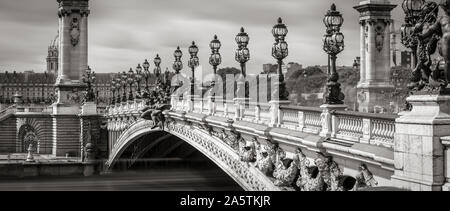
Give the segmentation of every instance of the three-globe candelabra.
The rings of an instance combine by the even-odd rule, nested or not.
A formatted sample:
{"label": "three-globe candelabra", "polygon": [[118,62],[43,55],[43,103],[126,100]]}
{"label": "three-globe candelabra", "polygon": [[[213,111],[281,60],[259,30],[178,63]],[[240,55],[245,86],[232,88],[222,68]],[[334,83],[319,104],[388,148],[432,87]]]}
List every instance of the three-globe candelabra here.
{"label": "three-globe candelabra", "polygon": [[344,21],[341,13],[336,10],[336,5],[332,3],[331,9],[327,12],[323,21],[326,27],[326,33],[323,38],[323,49],[328,55],[332,65],[328,67],[329,71],[329,76],[326,89],[325,96],[325,103],[333,105],[334,104],[344,104],[343,100],[345,97],[341,90],[341,84],[337,81],[339,80],[339,76],[336,69],[336,63],[337,55],[344,50],[344,35],[339,31]]}

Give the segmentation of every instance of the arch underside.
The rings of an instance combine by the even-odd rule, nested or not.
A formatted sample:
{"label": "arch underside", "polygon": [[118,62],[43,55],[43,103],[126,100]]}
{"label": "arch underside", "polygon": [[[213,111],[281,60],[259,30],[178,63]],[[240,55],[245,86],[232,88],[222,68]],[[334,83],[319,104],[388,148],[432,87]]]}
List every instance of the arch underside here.
{"label": "arch underside", "polygon": [[151,130],[152,122],[145,120],[139,120],[120,136],[113,149],[106,165],[109,169],[113,167],[115,163],[122,154],[129,146],[143,137],[150,134],[163,131],[176,137],[189,144],[213,162],[234,180],[240,186],[245,190],[250,191],[270,191],[279,190],[270,179],[266,177],[263,173],[253,166],[240,160],[240,156],[218,138],[211,136],[203,130],[194,126],[182,124],[178,124],[174,122],[168,124],[164,129]]}

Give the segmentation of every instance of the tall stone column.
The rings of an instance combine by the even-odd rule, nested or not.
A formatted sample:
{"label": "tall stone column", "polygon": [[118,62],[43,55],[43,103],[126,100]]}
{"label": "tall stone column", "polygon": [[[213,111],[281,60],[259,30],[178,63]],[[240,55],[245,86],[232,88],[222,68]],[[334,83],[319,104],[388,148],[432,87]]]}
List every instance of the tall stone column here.
{"label": "tall stone column", "polygon": [[366,45],[365,20],[361,20],[360,23],[360,47],[361,45],[360,52],[360,63],[365,65],[360,65],[360,80],[359,84],[361,84],[365,82],[366,80],[366,65],[365,67],[366,61],[366,56],[365,58],[366,52],[366,48],[362,46],[364,46]]}
{"label": "tall stone column", "polygon": [[59,10],[58,14],[59,18],[59,33],[60,37],[59,42],[60,69],[57,80],[55,84],[58,98],[57,103],[53,106],[54,110],[53,114],[78,114],[80,107],[82,95],[81,94],[84,88],[84,86],[81,81],[81,76],[88,66],[87,62],[88,48],[88,28],[89,0],[56,0],[59,4]]}
{"label": "tall stone column", "polygon": [[387,0],[364,0],[354,7],[360,13],[361,37],[361,79],[358,85],[358,102],[359,106],[358,110],[362,112],[373,112],[375,106],[389,107],[389,102],[387,102],[385,93],[392,91],[394,87],[391,81],[390,74],[390,65],[391,61],[390,46],[390,37],[391,11],[397,6],[392,4]]}
{"label": "tall stone column", "polygon": [[57,0],[58,4],[59,30],[59,65],[58,77],[55,85],[57,98],[57,102],[52,105],[53,109],[53,155],[58,156],[64,156],[68,153],[72,156],[80,156],[80,124],[79,115],[81,111],[81,104],[84,96],[85,86],[80,79],[82,74],[87,68],[88,42],[88,28],[89,0]]}

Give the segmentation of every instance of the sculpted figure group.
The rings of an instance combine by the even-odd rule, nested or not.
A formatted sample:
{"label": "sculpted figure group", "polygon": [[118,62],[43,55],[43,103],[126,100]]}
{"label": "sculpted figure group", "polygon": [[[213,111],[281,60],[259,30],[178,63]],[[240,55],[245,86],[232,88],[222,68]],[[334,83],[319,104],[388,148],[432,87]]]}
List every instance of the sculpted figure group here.
{"label": "sculpted figure group", "polygon": [[242,162],[245,162],[255,167],[270,178],[272,178],[275,185],[287,189],[292,188],[301,191],[355,191],[377,186],[378,184],[366,164],[361,164],[359,168],[359,173],[355,177],[344,175],[337,162],[333,161],[333,157],[319,152],[315,160],[308,159],[300,148],[296,149],[295,154],[292,159],[287,158],[285,151],[276,144],[262,145],[255,136],[252,141],[247,142],[238,132],[231,132],[231,135],[226,135],[225,131],[218,133],[212,133],[217,137],[223,140],[239,154]]}
{"label": "sculpted figure group", "polygon": [[[411,82],[408,87],[413,90],[420,91],[425,89],[429,91],[441,90],[442,88],[446,88],[450,79],[449,69],[450,55],[450,0],[443,0],[440,5],[434,2],[426,2],[422,7],[417,24],[413,28],[411,36],[409,38],[409,43],[413,43],[418,46],[416,48],[417,60],[417,64],[412,74]],[[434,61],[431,56],[437,52],[439,55]],[[441,7],[444,13],[439,16],[439,6]]]}
{"label": "sculpted figure group", "polygon": [[159,127],[164,130],[165,118],[163,112],[171,109],[170,102],[170,91],[164,86],[160,83],[149,93],[145,93],[141,95],[149,97],[145,98],[147,106],[140,111],[142,112],[141,117],[146,120],[151,120],[155,123],[152,129]]}

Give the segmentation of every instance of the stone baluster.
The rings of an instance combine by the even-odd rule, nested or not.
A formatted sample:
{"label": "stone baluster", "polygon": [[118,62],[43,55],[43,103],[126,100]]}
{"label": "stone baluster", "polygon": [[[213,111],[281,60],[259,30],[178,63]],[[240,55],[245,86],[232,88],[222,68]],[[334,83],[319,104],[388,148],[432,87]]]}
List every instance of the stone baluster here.
{"label": "stone baluster", "polygon": [[261,121],[261,112],[260,105],[257,104],[255,107],[255,118],[254,122],[256,123],[260,123]]}
{"label": "stone baluster", "polygon": [[364,143],[369,144],[372,137],[372,129],[373,125],[371,119],[364,118],[363,121],[363,138],[359,141],[362,143]]}
{"label": "stone baluster", "polygon": [[450,167],[450,136],[447,136],[440,139],[443,145],[445,148],[444,155],[445,159],[444,162],[444,166],[448,166],[445,169],[445,180],[446,182],[443,187],[442,186],[443,191],[450,191],[450,168],[448,168],[449,165]]}
{"label": "stone baluster", "polygon": [[338,115],[331,115],[331,125],[330,123],[331,129],[331,137],[336,137],[336,135],[338,134],[340,127],[339,129],[340,123],[340,121],[344,120],[345,121],[347,120],[345,119],[340,119]]}
{"label": "stone baluster", "polygon": [[306,126],[306,116],[304,112],[303,111],[299,111],[298,114],[298,129],[301,131],[303,131]]}
{"label": "stone baluster", "polygon": [[208,99],[208,115],[215,115],[216,113],[216,105],[217,107],[216,103],[215,98],[214,96],[209,96]]}
{"label": "stone baluster", "polygon": [[320,134],[318,134],[322,137],[331,137],[333,133],[333,126],[337,126],[336,121],[333,125],[332,113],[337,110],[344,110],[348,107],[345,105],[322,105],[321,108],[322,108],[321,121],[322,128]]}
{"label": "stone baluster", "polygon": [[223,117],[228,117],[228,104],[225,100],[224,102],[223,107]]}

